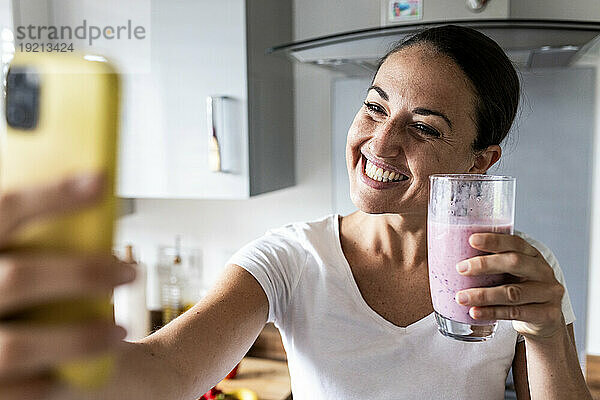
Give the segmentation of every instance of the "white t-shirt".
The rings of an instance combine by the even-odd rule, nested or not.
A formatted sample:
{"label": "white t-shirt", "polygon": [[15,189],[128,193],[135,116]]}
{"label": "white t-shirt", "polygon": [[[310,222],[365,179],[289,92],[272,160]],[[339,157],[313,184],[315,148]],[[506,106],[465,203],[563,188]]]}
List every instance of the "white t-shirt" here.
{"label": "white t-shirt", "polygon": [[[268,321],[274,323],[281,333],[288,360],[294,400],[333,399],[355,400],[374,399],[458,399],[463,400],[504,399],[505,381],[513,359],[518,335],[510,321],[500,321],[494,339],[479,343],[466,343],[444,337],[438,331],[433,313],[406,327],[395,326],[371,309],[361,295],[340,244],[338,213],[314,221],[293,223],[269,231],[263,236],[247,244],[233,255],[228,262],[239,265],[251,273],[264,289],[269,303]],[[556,259],[547,247],[525,235],[518,233],[539,250],[554,270],[557,279],[564,285],[564,278]],[[566,324],[572,323],[575,319],[568,295],[565,291],[562,305]]]}

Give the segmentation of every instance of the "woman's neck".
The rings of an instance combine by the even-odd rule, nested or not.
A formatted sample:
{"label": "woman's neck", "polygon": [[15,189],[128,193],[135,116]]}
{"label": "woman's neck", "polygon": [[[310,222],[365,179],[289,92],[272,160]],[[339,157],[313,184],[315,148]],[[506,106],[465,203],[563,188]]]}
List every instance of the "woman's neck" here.
{"label": "woman's neck", "polygon": [[348,222],[346,232],[351,235],[355,242],[364,252],[377,259],[403,269],[410,269],[419,268],[427,262],[427,213],[406,215],[392,214],[369,214],[358,211],[344,218],[344,223]]}

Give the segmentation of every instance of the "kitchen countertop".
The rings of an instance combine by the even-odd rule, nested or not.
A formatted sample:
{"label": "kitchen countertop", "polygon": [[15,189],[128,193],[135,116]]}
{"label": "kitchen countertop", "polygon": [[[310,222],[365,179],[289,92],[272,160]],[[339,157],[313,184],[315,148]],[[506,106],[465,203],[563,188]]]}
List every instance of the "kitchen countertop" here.
{"label": "kitchen countertop", "polygon": [[252,357],[245,357],[241,362],[238,370],[237,375],[234,379],[225,379],[215,386],[225,392],[240,388],[245,388],[250,389],[257,393],[259,400],[284,400],[291,399],[291,387],[290,378],[286,362]]}
{"label": "kitchen countertop", "polygon": [[592,355],[587,354],[586,359],[586,381],[589,388],[592,394],[593,400],[600,400],[600,356]]}

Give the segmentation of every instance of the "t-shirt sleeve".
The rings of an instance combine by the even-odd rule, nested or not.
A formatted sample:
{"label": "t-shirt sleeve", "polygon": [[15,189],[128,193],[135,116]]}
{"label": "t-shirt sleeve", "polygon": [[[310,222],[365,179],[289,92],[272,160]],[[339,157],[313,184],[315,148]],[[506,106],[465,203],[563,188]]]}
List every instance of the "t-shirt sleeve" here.
{"label": "t-shirt sleeve", "polygon": [[[540,252],[546,261],[552,268],[556,279],[565,289],[561,304],[562,310],[566,325],[573,323],[576,319],[574,313],[568,292],[564,275],[557,259],[551,250],[547,246],[524,233],[515,231],[515,234],[523,238]],[[524,339],[519,333],[518,338],[518,342],[523,341]]]}
{"label": "t-shirt sleeve", "polygon": [[269,230],[262,236],[252,241],[241,248],[230,257],[226,264],[236,264],[248,271],[260,284],[268,298],[269,308],[268,322],[273,322],[279,327],[305,265],[308,254],[297,237],[294,237],[292,225],[288,225],[284,227]]}

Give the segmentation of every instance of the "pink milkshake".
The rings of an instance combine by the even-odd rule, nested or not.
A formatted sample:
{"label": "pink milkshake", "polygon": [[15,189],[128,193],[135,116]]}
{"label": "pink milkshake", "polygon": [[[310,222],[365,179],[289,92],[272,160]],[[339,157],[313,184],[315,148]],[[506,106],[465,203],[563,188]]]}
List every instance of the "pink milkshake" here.
{"label": "pink milkshake", "polygon": [[464,289],[496,286],[511,282],[512,275],[507,274],[484,275],[468,277],[457,273],[456,264],[463,260],[486,254],[469,246],[469,238],[474,233],[499,233],[512,234],[514,221],[515,188],[516,182],[514,177],[479,174],[436,174],[430,176],[430,195],[428,207],[428,257],[429,277],[432,300],[439,332],[443,335],[457,340],[471,342],[481,342],[492,338],[498,325],[495,321],[473,320],[469,314],[470,306],[462,306],[455,302],[455,294]]}
{"label": "pink milkshake", "polygon": [[483,232],[512,233],[512,224],[505,224],[487,225],[475,223],[462,225],[445,224],[437,222],[429,221],[428,226],[428,256],[430,285],[433,307],[437,313],[450,320],[472,325],[492,325],[495,321],[474,320],[469,314],[470,306],[459,305],[455,300],[455,296],[458,291],[469,288],[497,286],[508,282],[510,275],[506,274],[485,275],[472,277],[463,276],[456,271],[456,264],[463,260],[488,253],[477,250],[469,245],[468,241],[471,234]]}

